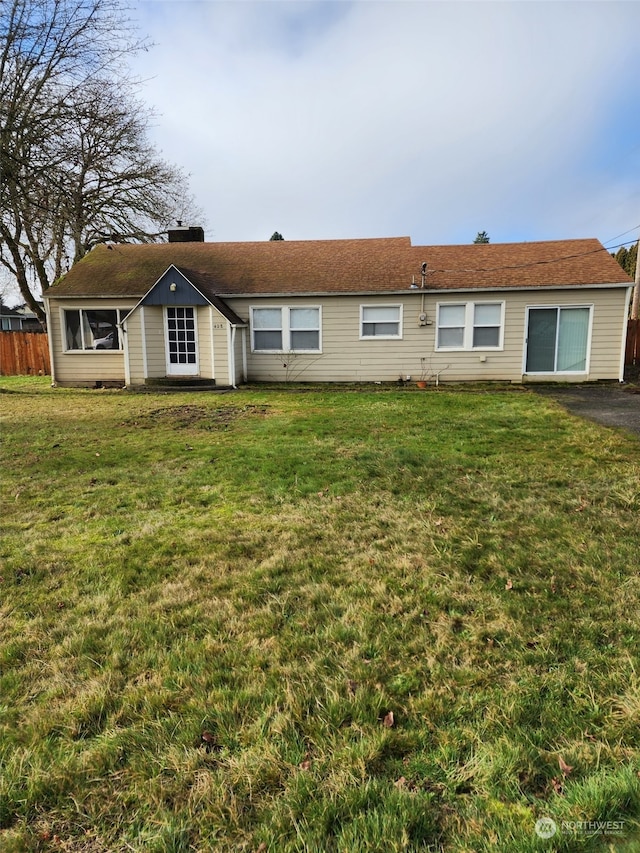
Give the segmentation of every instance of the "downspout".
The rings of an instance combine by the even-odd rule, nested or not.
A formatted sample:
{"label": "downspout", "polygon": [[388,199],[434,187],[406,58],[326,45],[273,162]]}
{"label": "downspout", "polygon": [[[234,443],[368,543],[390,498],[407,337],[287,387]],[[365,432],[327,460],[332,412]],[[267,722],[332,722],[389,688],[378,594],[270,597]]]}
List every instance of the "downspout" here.
{"label": "downspout", "polygon": [[625,302],[625,308],[623,318],[623,326],[621,344],[619,382],[624,382],[625,365],[626,355],[626,346],[629,324],[629,317],[632,294],[635,289],[632,287],[628,287]]}
{"label": "downspout", "polygon": [[131,385],[131,375],[129,355],[128,337],[125,325],[127,317],[126,317],[116,324],[120,330],[120,332],[123,342],[124,371],[125,373],[125,386],[128,387]]}
{"label": "downspout", "polygon": [[235,391],[237,388],[236,382],[235,359],[235,344],[236,330],[237,328],[235,324],[230,324],[231,334],[228,339],[229,343],[228,350],[228,359],[230,384]]}
{"label": "downspout", "polygon": [[241,334],[242,336],[242,351],[243,373],[243,383],[247,383],[248,379],[247,360],[247,330],[243,325]]}
{"label": "downspout", "polygon": [[[48,345],[50,361],[51,375],[51,388],[56,386],[54,353],[53,343],[52,339],[53,335],[50,310],[50,304],[49,300],[46,296],[44,299],[46,319]],[[64,335],[64,329],[61,327],[61,335]]]}

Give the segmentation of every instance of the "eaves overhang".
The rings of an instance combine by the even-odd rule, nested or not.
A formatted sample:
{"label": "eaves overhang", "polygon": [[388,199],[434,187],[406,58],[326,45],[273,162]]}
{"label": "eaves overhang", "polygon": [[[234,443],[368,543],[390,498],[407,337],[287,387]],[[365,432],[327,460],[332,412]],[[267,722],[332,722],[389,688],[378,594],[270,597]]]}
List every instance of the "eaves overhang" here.
{"label": "eaves overhang", "polygon": [[401,296],[427,294],[432,295],[440,295],[452,293],[515,292],[522,291],[535,292],[542,291],[604,289],[623,289],[634,285],[627,282],[619,283],[564,284],[546,285],[507,285],[464,287],[426,287],[408,288],[389,290],[319,291],[292,292],[288,291],[280,291],[253,293],[249,292],[239,293],[224,292],[217,295],[222,299],[283,299],[306,298],[341,297],[378,297]]}
{"label": "eaves overhang", "polygon": [[114,293],[86,294],[60,294],[48,292],[42,296],[45,299],[68,300],[105,300],[110,299],[131,300],[138,300],[146,294],[142,293],[128,293],[130,294]]}

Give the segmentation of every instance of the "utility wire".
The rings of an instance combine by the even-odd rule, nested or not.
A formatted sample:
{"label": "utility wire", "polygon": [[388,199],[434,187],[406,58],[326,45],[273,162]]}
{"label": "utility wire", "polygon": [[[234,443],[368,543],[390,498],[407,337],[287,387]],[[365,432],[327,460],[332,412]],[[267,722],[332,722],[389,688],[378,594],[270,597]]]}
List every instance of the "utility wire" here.
{"label": "utility wire", "polygon": [[[504,270],[511,270],[520,269],[537,266],[548,265],[600,253],[603,248],[598,248],[569,255],[565,255],[554,258],[534,261],[518,264],[491,267],[461,268],[455,269],[441,268],[427,268],[427,276],[431,273],[470,273],[493,272]],[[608,247],[603,247],[606,251],[628,245],[634,244],[637,240],[634,240]]]}

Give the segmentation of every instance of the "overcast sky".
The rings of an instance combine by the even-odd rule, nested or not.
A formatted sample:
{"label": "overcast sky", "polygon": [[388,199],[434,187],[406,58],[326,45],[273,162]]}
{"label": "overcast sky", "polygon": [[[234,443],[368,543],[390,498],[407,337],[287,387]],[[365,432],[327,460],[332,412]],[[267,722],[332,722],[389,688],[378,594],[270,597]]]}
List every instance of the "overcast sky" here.
{"label": "overcast sky", "polygon": [[640,231],[640,2],[494,2],[346,1],[216,0],[139,0],[136,8],[141,28],[156,45],[136,62],[136,71],[148,79],[142,95],[159,113],[151,136],[166,158],[190,172],[192,190],[204,212],[207,240],[267,240],[276,229],[289,240],[409,235],[414,244],[470,243],[478,231],[487,230],[492,242],[593,237],[608,243],[634,239]]}

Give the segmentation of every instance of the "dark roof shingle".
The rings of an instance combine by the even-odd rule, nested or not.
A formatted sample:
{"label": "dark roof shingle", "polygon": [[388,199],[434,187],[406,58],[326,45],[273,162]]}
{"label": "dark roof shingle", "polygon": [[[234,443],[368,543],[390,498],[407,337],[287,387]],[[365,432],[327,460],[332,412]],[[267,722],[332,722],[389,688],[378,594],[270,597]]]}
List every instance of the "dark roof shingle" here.
{"label": "dark roof shingle", "polygon": [[503,244],[479,244],[436,246],[412,246],[409,237],[344,240],[99,245],[69,271],[46,295],[53,296],[143,297],[172,263],[179,268],[207,296],[325,293],[382,293],[410,289],[413,280],[420,286],[422,262],[427,262],[426,286],[428,290],[572,286],[608,284],[628,284],[630,280],[605,248],[595,239]]}

